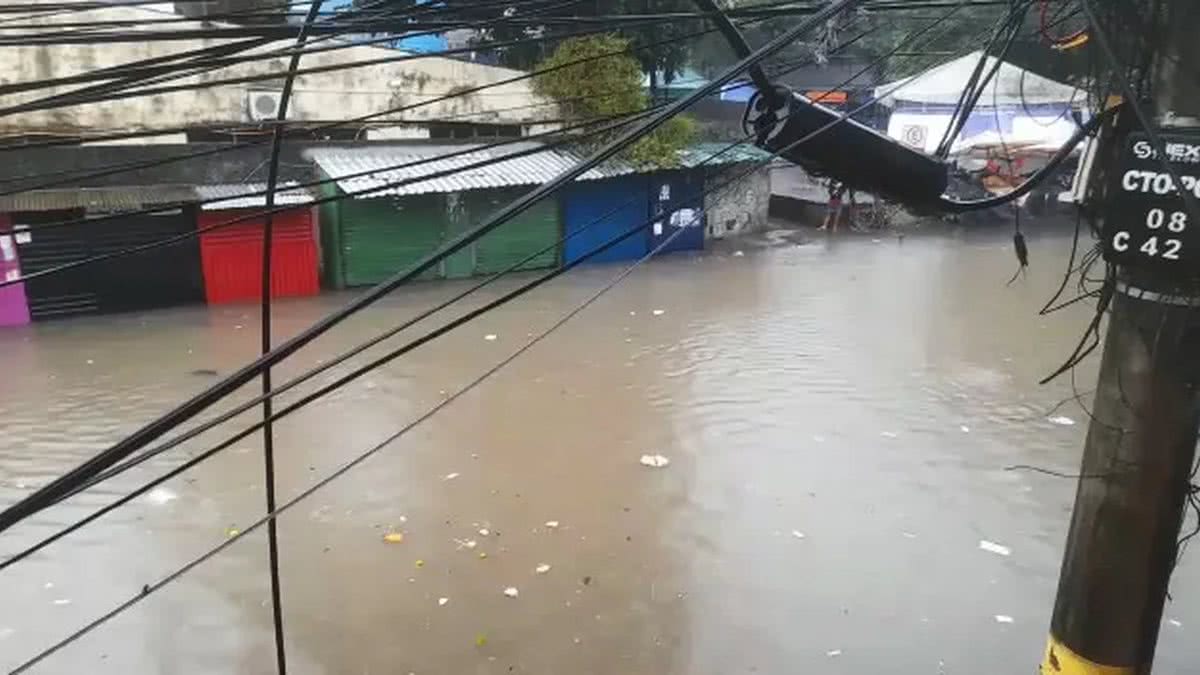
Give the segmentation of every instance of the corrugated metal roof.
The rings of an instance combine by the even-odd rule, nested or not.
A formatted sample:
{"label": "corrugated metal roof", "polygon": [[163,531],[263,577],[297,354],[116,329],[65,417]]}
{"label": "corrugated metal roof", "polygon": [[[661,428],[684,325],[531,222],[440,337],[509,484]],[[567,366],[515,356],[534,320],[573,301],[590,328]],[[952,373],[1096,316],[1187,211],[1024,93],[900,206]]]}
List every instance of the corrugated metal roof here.
{"label": "corrugated metal roof", "polygon": [[196,199],[194,191],[190,187],[178,186],[132,186],[130,187],[72,188],[27,191],[15,194],[0,196],[0,212],[39,212],[60,210],[83,209],[95,212],[135,211],[154,206],[192,202]]}
{"label": "corrugated metal roof", "polygon": [[[583,155],[560,149],[547,149],[511,159],[502,159],[508,155],[541,147],[538,143],[521,142],[491,148],[480,145],[405,145],[363,148],[320,148],[307,150],[304,155],[317,164],[322,171],[335,180],[341,190],[362,197],[373,197],[456,192],[483,189],[542,184],[555,178],[583,159]],[[680,163],[686,169],[703,165],[765,160],[768,154],[749,145],[739,146],[714,159],[709,158],[728,146],[722,143],[702,143],[680,153]],[[613,160],[583,174],[578,180],[593,180],[651,171],[640,171],[627,162]],[[390,184],[446,171],[456,172],[428,180],[396,186]],[[403,166],[451,153],[464,153],[444,159],[435,159],[412,166]],[[489,160],[501,160],[484,166],[465,168]]]}
{"label": "corrugated metal roof", "polygon": [[[206,211],[229,209],[263,208],[267,205],[265,195],[243,196],[249,194],[265,192],[267,187],[266,183],[247,183],[245,184],[230,184],[202,185],[194,187],[196,195],[201,201],[220,200],[202,204],[201,208]],[[306,189],[300,188],[296,182],[291,181],[278,184],[274,203],[279,206],[305,204],[315,201],[313,194]]]}
{"label": "corrugated metal roof", "polygon": [[680,152],[680,164],[686,168],[696,168],[702,165],[718,165],[734,163],[757,162],[765,162],[771,159],[771,154],[749,143],[742,143],[729,150],[729,143],[715,142],[696,143]]}
{"label": "corrugated metal roof", "polygon": [[[502,159],[508,155],[541,147],[534,143],[514,143],[499,147],[488,148],[480,145],[451,145],[447,146],[415,145],[361,148],[310,149],[304,154],[336,181],[339,188],[348,193],[362,192],[363,197],[440,193],[539,184],[552,179],[573,166],[573,156],[551,149],[510,159]],[[389,187],[390,184],[447,171],[454,173],[418,182]],[[603,178],[607,173],[593,170],[583,178]],[[472,168],[466,168],[489,160],[500,160],[495,163]],[[451,153],[464,153],[444,159],[432,159]]]}

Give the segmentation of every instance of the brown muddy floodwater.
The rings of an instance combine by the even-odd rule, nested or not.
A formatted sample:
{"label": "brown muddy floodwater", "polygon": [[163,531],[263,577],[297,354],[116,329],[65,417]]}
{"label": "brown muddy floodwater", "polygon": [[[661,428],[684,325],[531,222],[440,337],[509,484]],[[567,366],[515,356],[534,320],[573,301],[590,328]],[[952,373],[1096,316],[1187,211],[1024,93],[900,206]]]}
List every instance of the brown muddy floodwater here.
{"label": "brown muddy floodwater", "polygon": [[[1014,267],[1009,233],[843,238],[653,261],[497,376],[281,518],[282,575],[290,669],[296,674],[617,674],[850,673],[1003,675],[1033,672],[1043,650],[1074,482],[1005,468],[1018,463],[1075,471],[1086,430],[1086,413],[1070,404],[1057,411],[1077,424],[1051,423],[1046,412],[1071,393],[1070,381],[1036,385],[1071,349],[1089,317],[1085,306],[1044,318],[1036,312],[1057,285],[1069,247],[1069,231],[1034,233],[1028,277],[1006,288]],[[256,307],[239,305],[67,321],[0,333],[0,501],[9,504],[214,380],[205,370],[227,373],[257,353]],[[260,517],[265,497],[257,436],[0,575],[0,667],[10,669]],[[285,500],[387,436],[514,350],[619,271],[599,266],[574,274],[428,346],[279,424],[280,497]],[[274,667],[264,534],[255,533],[38,666],[38,673],[272,673]],[[8,555],[233,432],[229,425],[0,536],[0,555]],[[278,382],[397,322],[461,287],[448,283],[414,286],[350,322],[278,370]],[[1175,576],[1155,673],[1193,673],[1200,653],[1200,570],[1191,556]],[[276,335],[290,335],[350,297],[338,294],[280,304]],[[1080,390],[1093,386],[1094,360],[1077,373]],[[640,465],[643,453],[670,459],[663,469]],[[1007,546],[1009,557],[980,549],[981,539]],[[403,532],[402,543],[384,543],[388,532]]]}

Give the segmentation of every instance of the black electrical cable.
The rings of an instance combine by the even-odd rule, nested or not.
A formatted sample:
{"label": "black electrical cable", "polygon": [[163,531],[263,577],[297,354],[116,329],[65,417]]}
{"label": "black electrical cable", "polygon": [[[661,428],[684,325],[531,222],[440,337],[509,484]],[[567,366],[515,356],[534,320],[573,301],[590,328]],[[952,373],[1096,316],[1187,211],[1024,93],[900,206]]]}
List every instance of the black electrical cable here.
{"label": "black electrical cable", "polygon": [[[195,236],[237,224],[256,220],[264,214],[256,213],[209,225],[163,239],[82,259],[22,276],[14,279],[0,281],[0,288],[56,274],[120,257],[137,254],[175,244]],[[423,181],[435,177],[452,174],[470,168],[478,168],[502,161],[540,152],[557,146],[570,144],[576,139],[567,139],[551,145],[526,150],[425,176],[415,177],[393,182],[371,188],[323,198],[310,202],[309,206],[375,193],[384,189]],[[484,148],[474,147],[451,153],[379,169],[373,169],[341,177],[337,180],[343,180],[441,160],[451,157],[475,153]],[[137,212],[129,212],[106,216],[91,217],[80,220],[41,224],[36,229],[84,224],[94,225],[99,221],[125,217],[141,213],[155,213],[171,207],[160,206]],[[331,179],[292,185],[292,189],[336,182]],[[230,196],[220,196],[196,203],[203,204],[214,203],[227,200]],[[292,205],[278,209],[268,210],[267,215],[302,207]],[[533,136],[517,140],[500,142],[489,147],[531,140]],[[252,197],[264,195],[267,191],[258,191],[235,196],[240,197]],[[869,67],[852,76],[848,82],[866,72]],[[865,35],[865,32],[845,44],[851,44]],[[635,119],[650,111],[634,114]],[[559,130],[546,135],[560,134],[563,130]]]}
{"label": "black electrical cable", "polygon": [[710,82],[671,104],[552,180],[501,209],[483,223],[455,237],[409,269],[392,276],[343,308],[326,317],[246,366],[64,475],[0,512],[0,532],[55,501],[78,485],[123,459],[176,426],[189,419],[258,376],[263,369],[277,364],[338,324],[468,245],[599,164],[613,157],[627,146],[647,135],[696,101],[709,95],[752,65],[783,49],[794,39],[835,15],[856,5],[859,0],[836,0],[823,10],[810,16],[726,70]]}
{"label": "black electrical cable", "polygon": [[994,197],[970,201],[959,201],[943,196],[937,204],[944,210],[951,213],[961,213],[992,208],[1010,203],[1029,193],[1056,170],[1082,140],[1096,130],[1102,122],[1115,113],[1120,107],[1113,107],[1096,115],[1087,123],[1079,127],[1069,140],[1049,159],[1047,163],[1011,192]]}
{"label": "black electrical cable", "polygon": [[[17,176],[0,180],[0,185],[20,184],[37,178],[58,177],[62,179],[31,186],[24,186],[0,190],[0,197],[76,183],[88,177],[90,172],[115,167],[85,167]],[[599,100],[613,96],[610,92],[499,108],[490,108],[485,111],[472,111],[430,119],[414,120],[390,120],[388,124],[419,123],[441,123],[497,113],[557,106],[563,103],[591,100]],[[129,132],[88,138],[87,143],[102,140],[120,140],[145,136],[154,136],[187,132],[195,127],[189,126],[162,128],[140,132]],[[801,59],[794,62],[773,64],[767,68],[771,75],[778,77],[795,71],[812,63],[810,59]],[[42,223],[32,226],[34,230],[59,227],[95,224],[95,218],[84,220]],[[73,140],[20,145],[20,149],[76,144],[81,141]],[[839,44],[838,50],[845,49],[879,28],[873,28]],[[538,119],[540,124],[567,124],[578,119],[577,118]],[[215,134],[226,133],[232,136],[251,134],[247,129],[239,131],[232,127],[222,131],[210,131]],[[263,196],[264,191],[233,195],[219,199]],[[263,123],[270,128],[288,125],[274,120]],[[320,185],[328,181],[315,181],[294,186],[301,187]],[[734,83],[724,86],[723,91],[739,88],[741,84]],[[270,129],[255,129],[253,133],[262,134],[271,133]],[[136,213],[121,213],[122,218]],[[530,140],[534,136],[525,136],[521,140]],[[339,121],[332,124],[343,124]]]}
{"label": "black electrical cable", "polygon": [[[984,49],[979,62],[955,109],[951,122],[936,150],[935,155],[943,158],[947,156],[955,139],[961,132],[984,91],[1003,65],[1006,57],[1020,32],[1021,23],[1035,0],[1023,0],[1023,6],[1015,7],[998,30],[991,43]],[[995,58],[995,62],[986,75],[980,81],[980,75],[986,66],[989,57],[988,52],[997,37],[1006,31],[1004,46]]]}
{"label": "black electrical cable", "polygon": [[[163,64],[188,58],[195,60],[185,63],[189,67],[219,67],[241,65],[257,61],[290,56],[296,49],[294,44],[279,49],[238,58],[222,57],[223,52],[236,47],[238,51],[270,44],[275,41],[266,39],[250,39],[239,42],[229,43],[139,60],[62,77],[22,81],[0,85],[0,95],[85,83],[109,78],[119,74],[125,76],[143,75],[147,76],[165,74],[180,66],[163,66]],[[305,54],[351,49],[356,47],[397,40],[395,35],[338,43],[321,47],[310,46],[322,42],[327,42],[338,35],[326,35],[308,41],[304,48]],[[548,0],[490,0],[479,5],[519,8],[525,5],[544,5]],[[461,27],[485,27],[490,21],[460,22]],[[431,31],[411,34],[406,33],[404,37],[413,37],[435,33]],[[490,46],[484,45],[475,48],[482,51],[491,50]],[[389,0],[377,0],[371,6],[384,4]],[[416,16],[411,12],[398,17]],[[528,19],[535,15],[522,15]]]}
{"label": "black electrical cable", "polygon": [[[461,390],[385,441],[360,456],[292,500],[276,511],[268,514],[262,519],[245,530],[152,586],[144,587],[142,595],[136,596],[21,666],[18,672],[25,670],[76,639],[140,601],[146,595],[161,588],[184,574],[230,545],[233,540],[247,535],[267,520],[273,520],[281,513],[347,472],[417,425],[430,417],[438,411],[519,356],[593,302],[622,278],[627,275],[639,264],[670,244],[672,240],[684,231],[680,228],[640,261],[629,268],[604,288],[533,341]],[[773,155],[758,168],[766,165],[774,159]]]}
{"label": "black electrical cable", "polygon": [[[33,553],[57,539],[83,526],[107,512],[179,473],[254,432],[258,427],[252,427],[189,462],[185,465],[154,481],[99,512],[93,514],[84,520],[29,549],[0,565],[0,570]],[[251,401],[221,415],[216,419],[192,429],[181,436],[113,468],[82,485],[73,492],[68,497],[86,489],[114,475],[143,462],[201,433],[218,424],[229,420],[255,405],[258,401]],[[284,388],[289,388],[316,374],[322,370],[353,356],[402,330],[407,326],[403,326],[376,338],[339,357],[332,363],[314,370],[303,376],[290,381]],[[344,378],[304,399],[305,403],[310,401],[346,384],[348,380]],[[730,184],[735,180],[739,180],[758,168],[764,166],[774,159],[775,155],[770,155],[768,160],[725,184]],[[378,361],[363,369],[358,370],[351,378],[359,376],[382,364]],[[408,325],[422,319],[444,307],[443,305],[433,309],[427,314],[414,318]],[[739,143],[734,143],[715,155],[709,157],[706,162],[730,150]],[[802,139],[784,148],[783,152],[807,139]],[[289,406],[288,411],[297,409],[297,405]],[[272,395],[283,393],[281,388]],[[718,191],[725,186],[719,186],[713,190]]]}
{"label": "black electrical cable", "polygon": [[1108,35],[1097,20],[1090,0],[1080,0],[1082,8],[1087,18],[1095,39],[1115,73],[1125,95],[1126,101],[1149,139],[1162,165],[1171,178],[1173,183],[1181,197],[1190,222],[1200,222],[1200,210],[1191,192],[1185,189],[1178,170],[1171,161],[1162,139],[1153,123],[1141,105],[1130,81],[1122,73],[1124,67],[1113,50]]}
{"label": "black electrical cable", "polygon": [[[279,74],[270,72],[220,79],[211,79],[190,83],[129,90],[129,84],[120,87],[107,83],[20,103],[0,110],[0,116],[147,96],[193,91],[234,84],[249,84],[277,79]],[[370,66],[411,61],[479,51],[479,47],[462,47],[426,53],[400,53],[390,56],[311,67],[297,71],[301,76]],[[169,80],[179,79],[257,60],[271,59],[290,54],[289,50],[282,53],[251,54],[247,56],[217,58],[195,65],[202,68],[198,72],[174,73],[181,66],[161,66],[148,69],[130,78],[132,85],[158,74]],[[317,52],[358,47],[367,42],[393,41],[398,38],[390,36],[315,48],[309,51]],[[555,39],[549,36],[527,37],[507,43],[496,43],[486,46],[490,50]],[[457,28],[492,25],[496,20],[471,24],[455,24]],[[342,27],[334,34],[353,33],[354,29]],[[581,31],[580,35],[596,34],[597,30]],[[581,0],[569,0],[566,4],[574,4]],[[411,35],[424,35],[430,33],[415,33]]]}
{"label": "black electrical cable", "polygon": [[[544,253],[560,246],[640,199],[634,197],[549,245],[442,302],[419,313],[400,324],[305,372],[267,394],[243,403],[202,424],[99,475],[77,488],[68,498],[145,462],[257,406],[264,400],[276,397],[383,342],[517,270]],[[256,423],[159,477],[0,563],[1,571],[134,499],[156,486],[186,471],[259,430],[263,423]],[[278,421],[369,372],[456,328],[548,280],[547,278],[528,284],[518,293],[506,294],[506,300],[490,302],[483,311],[476,311],[403,346],[293,402],[274,416],[272,421]],[[656,216],[600,248],[588,253],[570,266],[578,265],[655,222]],[[738,141],[704,159],[700,165],[708,163],[744,142]],[[719,190],[745,177],[750,172],[744,172],[714,189]],[[705,196],[702,190],[696,197]]]}
{"label": "black electrical cable", "polygon": [[[386,190],[455,174],[465,170],[484,167],[506,161],[544,152],[553,148],[578,144],[581,139],[577,137],[567,137],[551,143],[514,151],[505,155],[418,176],[414,176],[336,195],[318,198],[301,205],[285,205],[263,212],[247,214],[225,221],[204,226],[165,238],[59,265],[11,279],[0,281],[1,288],[59,274],[106,261],[154,250],[182,242],[209,232],[230,227],[237,224],[257,221],[266,214],[274,214],[379,193]],[[459,151],[411,161],[398,166],[359,172],[362,176],[398,168],[438,162],[449,157],[468,155],[478,152],[480,147],[468,147]],[[660,106],[652,110],[617,116],[617,120],[592,131],[589,135],[596,135],[616,129],[634,120],[643,118],[666,106]],[[228,195],[206,199],[203,203],[215,203],[228,200]],[[92,222],[131,215],[126,213],[113,216],[98,216]],[[174,207],[156,207],[148,212],[160,212]],[[504,141],[497,145],[517,143],[530,139]],[[596,122],[587,122],[581,126],[594,126]],[[317,182],[326,184],[337,180],[322,180]],[[263,195],[264,190],[252,194]],[[548,136],[560,132],[547,132]],[[73,225],[77,221],[67,221]]]}
{"label": "black electrical cable", "polygon": [[[279,174],[279,163],[283,142],[283,126],[277,125],[274,130],[266,185],[265,206],[268,212],[263,221],[262,290],[260,331],[262,355],[269,353],[272,346],[272,272],[274,232],[274,217],[269,211],[274,207]],[[277,521],[273,519],[268,525],[268,563],[277,671],[277,675],[287,675],[287,666],[280,578]],[[291,57],[281,92],[277,118],[279,122],[285,121],[308,29],[314,24],[324,0],[312,0],[305,21],[296,38],[296,51]],[[267,510],[272,513],[276,507],[276,483],[271,398],[262,401],[264,478]],[[263,396],[270,395],[272,387],[271,369],[263,368],[261,376]]]}
{"label": "black electrical cable", "polygon": [[[280,507],[157,582],[145,585],[141,592],[23,663],[11,672],[12,675],[25,672],[66,646],[135,605],[145,598],[174,581],[260,527],[266,522],[275,519],[301,501],[362,463],[485,381],[521,356],[591,305],[645,262],[671,244],[685,230],[681,227],[644,256],[626,268],[593,294],[529,342],[395,433],[286,502]],[[636,234],[636,228],[627,234]],[[551,274],[562,273],[558,270]]]}
{"label": "black electrical cable", "polygon": [[[939,151],[940,156],[945,157],[954,141],[961,132],[978,103],[980,98],[988,86],[997,75],[1004,64],[1007,56],[1020,33],[1021,23],[1033,4],[1033,0],[1026,0],[1024,7],[1019,11],[1014,11],[1014,16],[1010,19],[1011,23],[1010,31],[1002,48],[995,58],[995,62],[989,71],[973,90],[967,101],[964,109],[957,119],[944,150]],[[992,85],[994,95],[997,90],[996,85]],[[984,60],[988,57],[985,51]]]}
{"label": "black electrical cable", "polygon": [[[371,120],[478,93],[496,87],[532,79],[545,74],[584,63],[593,62],[620,55],[677,43],[711,33],[713,28],[659,41],[630,46],[624,50],[609,52],[570,61],[487,84],[454,91],[429,99],[307,129],[307,134]],[[152,168],[195,158],[214,155],[263,144],[264,140],[252,140],[226,146],[188,153],[150,161],[133,163],[75,178],[80,181],[115,175],[134,170]],[[165,210],[160,208],[127,213],[123,216],[159,213]],[[80,219],[71,223],[96,222],[97,219]],[[40,189],[37,185],[23,188],[22,192]],[[507,44],[521,44],[526,41],[522,40]],[[0,148],[1,153],[7,148]]]}

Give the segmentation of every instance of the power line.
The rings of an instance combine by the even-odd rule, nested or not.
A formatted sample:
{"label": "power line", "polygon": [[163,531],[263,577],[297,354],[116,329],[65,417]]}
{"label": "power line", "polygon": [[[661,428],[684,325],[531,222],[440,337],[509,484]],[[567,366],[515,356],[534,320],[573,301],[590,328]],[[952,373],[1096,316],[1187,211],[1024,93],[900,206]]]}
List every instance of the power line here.
{"label": "power line", "polygon": [[0,513],[0,532],[68,493],[74,487],[123,459],[176,426],[189,419],[260,374],[263,369],[279,363],[313,340],[452,254],[463,248],[636,141],[650,133],[694,102],[708,95],[731,80],[748,67],[784,48],[795,38],[836,14],[856,4],[857,0],[837,0],[822,11],[807,18],[726,70],[711,82],[666,107],[552,180],[506,206],[479,225],[450,240],[409,269],[392,276],[343,308],[324,318],[263,356],[91,459]]}

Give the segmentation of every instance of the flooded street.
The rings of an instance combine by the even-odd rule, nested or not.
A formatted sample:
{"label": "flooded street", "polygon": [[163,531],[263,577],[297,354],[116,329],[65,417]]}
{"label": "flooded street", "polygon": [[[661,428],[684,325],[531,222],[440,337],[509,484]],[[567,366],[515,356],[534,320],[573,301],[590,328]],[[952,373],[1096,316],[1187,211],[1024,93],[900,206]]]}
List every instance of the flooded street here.
{"label": "flooded street", "polygon": [[[300,674],[612,674],[851,673],[1003,675],[1034,672],[1044,647],[1075,481],[1006,468],[1021,464],[1074,473],[1081,454],[1088,415],[1072,402],[1070,378],[1037,386],[1073,349],[1091,313],[1083,304],[1045,318],[1036,314],[1060,282],[1070,246],[1069,229],[1031,235],[1029,276],[1006,287],[1015,265],[1009,232],[827,240],[655,260],[490,380],[280,518],[283,596],[291,671]],[[72,320],[0,332],[0,503],[15,501],[258,354],[257,306],[243,305]],[[264,512],[261,440],[256,436],[0,575],[0,667],[9,670],[252,523]],[[381,369],[276,425],[280,498],[286,500],[393,433],[508,355],[595,291],[621,269],[602,265],[565,277]],[[33,669],[40,673],[273,673],[274,660],[264,532],[254,533]],[[258,419],[256,410],[1,535],[0,555],[10,555]],[[276,370],[277,384],[463,288],[455,282],[412,286],[352,320]],[[1155,673],[1195,673],[1200,615],[1200,570],[1193,552],[1173,578]],[[290,336],[351,296],[279,302],[276,336]],[[1091,390],[1098,358],[1077,372],[1079,391]],[[471,302],[479,305],[513,286],[504,281]],[[644,454],[665,456],[667,467],[644,467]],[[981,540],[1001,545],[1010,555],[980,548]]]}

